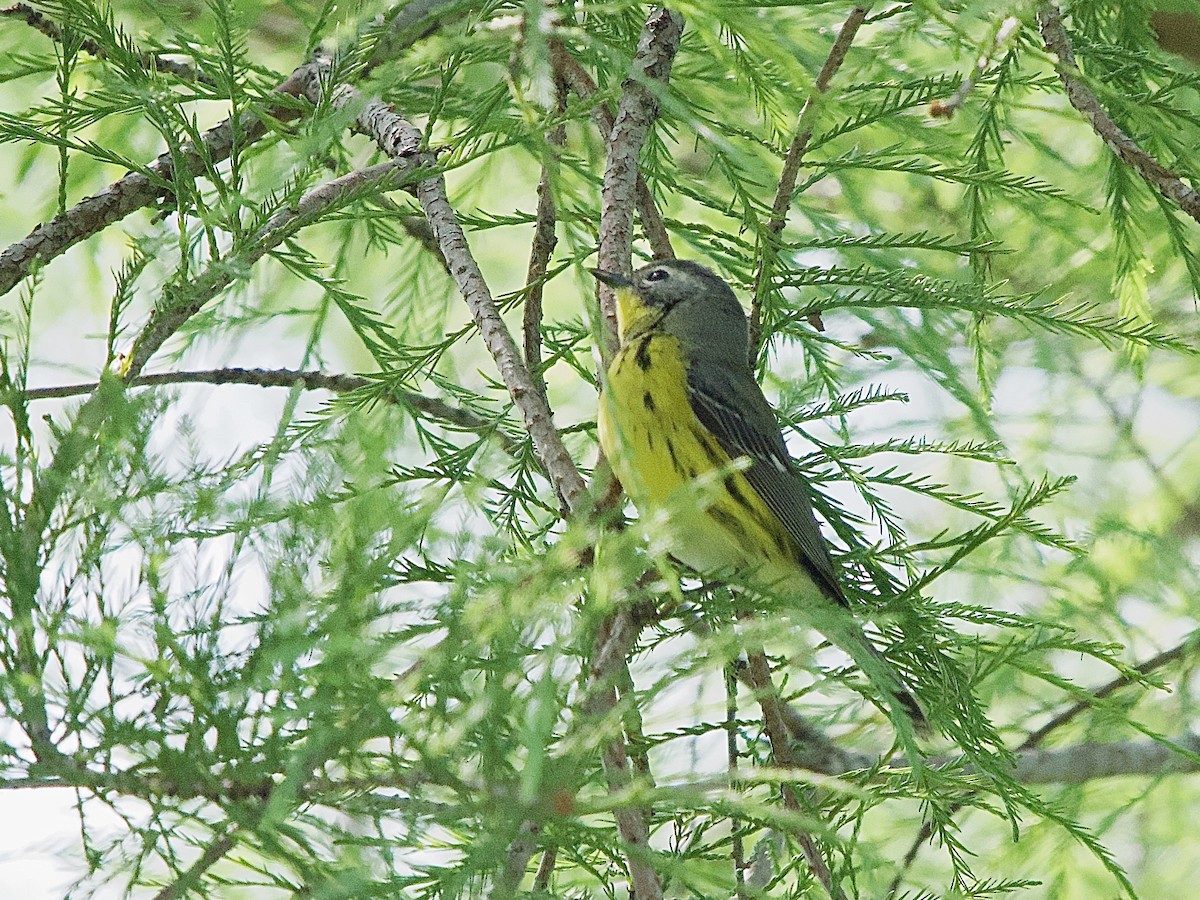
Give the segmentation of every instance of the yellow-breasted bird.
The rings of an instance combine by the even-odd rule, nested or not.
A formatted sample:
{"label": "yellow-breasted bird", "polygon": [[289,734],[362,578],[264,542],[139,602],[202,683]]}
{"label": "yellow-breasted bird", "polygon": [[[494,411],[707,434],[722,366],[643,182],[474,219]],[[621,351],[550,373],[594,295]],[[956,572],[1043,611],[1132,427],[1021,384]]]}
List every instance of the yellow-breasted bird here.
{"label": "yellow-breasted bird", "polygon": [[[644,266],[630,277],[594,269],[593,275],[616,290],[620,347],[608,370],[599,405],[598,427],[601,446],[625,492],[643,514],[668,507],[690,488],[700,499],[700,509],[673,517],[668,545],[674,557],[698,572],[794,602],[801,616],[841,647],[918,729],[926,727],[923,713],[898,676],[851,617],[827,544],[819,531],[806,485],[793,463],[772,410],[750,368],[747,318],[732,290],[718,275],[694,261],[668,260]],[[705,494],[695,484],[706,477],[711,481]]]}

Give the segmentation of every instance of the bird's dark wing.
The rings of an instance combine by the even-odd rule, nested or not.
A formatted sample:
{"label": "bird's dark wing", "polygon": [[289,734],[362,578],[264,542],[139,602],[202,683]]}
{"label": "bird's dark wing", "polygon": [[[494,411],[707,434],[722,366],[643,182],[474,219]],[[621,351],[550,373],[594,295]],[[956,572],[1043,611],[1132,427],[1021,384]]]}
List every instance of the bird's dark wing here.
{"label": "bird's dark wing", "polygon": [[697,418],[716,438],[720,446],[731,458],[748,457],[752,462],[744,473],[748,482],[785,527],[799,550],[802,565],[822,592],[841,603],[846,603],[825,540],[819,530],[806,487],[795,469],[770,406],[749,372],[736,373],[717,360],[695,359],[688,365],[687,390],[690,404]]}

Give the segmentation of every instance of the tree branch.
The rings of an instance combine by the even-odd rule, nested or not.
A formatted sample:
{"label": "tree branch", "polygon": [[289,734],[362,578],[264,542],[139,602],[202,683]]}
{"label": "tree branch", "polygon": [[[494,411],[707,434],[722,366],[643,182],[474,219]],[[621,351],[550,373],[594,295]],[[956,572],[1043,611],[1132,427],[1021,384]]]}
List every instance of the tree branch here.
{"label": "tree branch", "polygon": [[577,513],[586,503],[587,489],[577,467],[563,444],[553,422],[552,412],[524,362],[471,252],[465,236],[447,196],[444,179],[440,175],[417,184],[417,196],[433,229],[443,253],[487,348],[498,368],[502,379],[523,417],[525,426],[533,441],[540,460],[565,510],[569,513]]}
{"label": "tree branch", "polygon": [[[1037,747],[1054,731],[1071,721],[1078,715],[1094,706],[1095,701],[1104,699],[1121,688],[1130,685],[1133,680],[1131,676],[1122,674],[1090,693],[1088,699],[1075,703],[1056,715],[1039,728],[1030,733],[1018,748],[1018,752],[1030,750]],[[1133,670],[1143,677],[1185,656],[1200,644],[1200,631],[1195,631],[1188,635],[1183,641],[1171,648],[1135,666]]]}
{"label": "tree branch", "polygon": [[[630,678],[627,661],[642,627],[629,606],[624,605],[602,625],[596,643],[598,649],[589,671],[588,688],[582,707],[588,723],[599,722],[617,707],[616,684]],[[636,804],[614,809],[619,834],[625,847],[634,896],[640,900],[662,900],[662,890],[656,871],[645,859],[649,846],[649,810]],[[625,790],[633,783],[634,775],[627,752],[624,735],[620,732],[607,742],[602,752],[602,763],[610,791],[615,793]],[[641,777],[648,781],[650,773],[642,773]]]}
{"label": "tree branch", "polygon": [[[672,63],[681,39],[684,23],[682,15],[658,6],[652,11],[640,36],[637,50],[606,142],[607,158],[601,197],[601,219],[599,241],[598,264],[601,269],[627,274],[631,273],[631,257],[633,230],[633,212],[641,149],[659,108],[659,91],[668,79]],[[608,325],[610,346],[601,350],[602,359],[610,358],[616,339],[616,321],[613,289],[600,283],[601,311]]]}
{"label": "tree branch", "polygon": [[39,593],[43,569],[53,550],[53,541],[45,540],[54,511],[80,465],[95,444],[95,438],[118,405],[122,388],[139,375],[150,358],[177,329],[234,279],[235,273],[256,261],[303,226],[363,188],[395,186],[406,175],[398,163],[391,161],[337,179],[308,192],[293,207],[276,213],[242,248],[211,264],[201,275],[159,306],[136,339],[119,376],[106,373],[63,432],[50,462],[38,471],[14,539],[1,547],[7,566],[7,585],[20,674],[15,691],[21,707],[22,725],[27,729],[35,755],[42,762],[60,755],[52,740],[42,679],[42,663],[35,644]]}
{"label": "tree branch", "polygon": [[[867,2],[854,7],[843,24],[798,115],[795,134],[787,152],[772,206],[772,212],[763,236],[750,313],[750,363],[756,365],[761,335],[761,309],[766,294],[771,290],[778,247],[777,239],[784,229],[787,213],[792,201],[800,168],[813,132],[815,117],[821,100],[828,91],[832,79],[843,63],[851,45],[874,2]],[[819,313],[813,327],[821,328]]]}
{"label": "tree branch", "polygon": [[[537,190],[537,205],[535,226],[526,277],[526,291],[522,320],[524,357],[539,392],[545,397],[546,387],[544,378],[541,372],[542,326],[544,282],[552,253],[557,243],[556,229],[557,213],[553,193],[560,162],[561,149],[566,140],[566,123],[561,123],[548,134]],[[565,111],[566,85],[560,77],[555,77],[555,111],[559,116]]]}
{"label": "tree branch", "polygon": [[[791,739],[781,708],[783,704],[774,687],[768,659],[760,645],[747,649],[747,674],[763,716],[763,720],[775,764],[782,768],[799,768],[799,763],[792,749]],[[812,872],[834,900],[842,900],[844,894],[833,880],[832,874],[811,834],[799,828],[793,828],[793,835],[799,844]],[[779,787],[786,807],[796,813],[805,813],[791,784],[781,783]]]}
{"label": "tree branch", "polygon": [[1024,784],[1079,784],[1103,778],[1137,776],[1159,777],[1165,775],[1200,771],[1200,764],[1195,757],[1200,754],[1200,735],[1186,735],[1172,741],[1175,747],[1163,742],[1150,740],[1107,743],[1087,743],[1048,750],[1032,750],[1019,754],[1015,777]]}
{"label": "tree branch", "polygon": [[[636,204],[643,231],[655,259],[675,259],[675,254],[661,214],[650,190],[639,169],[635,191]],[[558,77],[562,78],[572,92],[585,101],[594,101],[597,88],[594,80],[559,40],[553,40],[550,45],[551,61]],[[605,103],[597,101],[592,106],[593,119],[603,139],[607,140],[614,129],[614,116]]]}
{"label": "tree branch", "polygon": [[[1094,705],[1095,701],[1105,698],[1133,681],[1130,675],[1123,674],[1092,692],[1087,700],[1072,704],[1039,728],[1029,733],[1016,750],[1019,779],[1028,783],[1043,783],[1055,781],[1054,772],[1070,771],[1070,757],[1077,752],[1086,759],[1085,746],[1109,747],[1108,753],[1100,752],[1108,760],[1120,757],[1119,752],[1111,749],[1119,745],[1083,745],[1051,751],[1036,751],[1037,747],[1051,734]],[[1144,676],[1182,657],[1200,641],[1200,631],[1192,633],[1177,645],[1137,665],[1133,670]],[[893,880],[889,890],[889,896],[895,895],[902,877],[916,858],[921,848],[932,835],[932,827],[925,822],[902,860],[900,871]],[[1130,749],[1128,756],[1130,760],[1153,761],[1156,752],[1169,749],[1156,742],[1147,742],[1148,746],[1141,751]],[[1185,758],[1176,754],[1176,764],[1191,762]],[[963,806],[961,802],[952,807],[951,815]],[[1104,768],[1098,764],[1090,769],[1098,773]],[[1186,747],[1188,737],[1175,742]],[[1125,773],[1112,772],[1108,774],[1139,774],[1133,772]],[[1195,769],[1180,768],[1176,771],[1191,771]],[[1133,748],[1130,743],[1118,746]],[[1058,757],[1066,757],[1065,765]],[[1165,768],[1159,775],[1168,773]]]}
{"label": "tree branch", "polygon": [[[63,28],[60,24],[33,7],[23,2],[19,2],[11,6],[0,10],[0,16],[19,19],[58,44],[63,44],[66,36]],[[199,71],[192,65],[169,59],[160,54],[142,51],[138,54],[144,68],[186,80],[214,86],[215,82],[210,77]],[[107,53],[97,42],[86,37],[79,45],[82,50],[98,59],[107,59]]]}
{"label": "tree branch", "polygon": [[[370,377],[305,370],[228,367],[208,370],[180,371],[137,376],[129,382],[132,387],[183,384],[242,385],[264,387],[291,387],[298,383],[308,390],[326,390],[340,394],[372,386],[378,382]],[[520,447],[493,422],[437,398],[410,391],[389,391],[385,399],[420,411],[434,419],[465,430],[492,433],[508,452],[515,453]],[[25,390],[24,397],[27,401],[64,398],[91,394],[99,387],[97,381]]]}
{"label": "tree branch", "polygon": [[155,895],[154,900],[178,900],[188,895],[202,875],[232,850],[235,844],[232,834],[224,834],[209,845],[199,859],[177,879]]}
{"label": "tree branch", "polygon": [[[74,246],[137,211],[173,197],[173,183],[180,173],[175,170],[176,157],[167,151],[140,171],[130,172],[100,192],[85,199],[47,223],[39,224],[24,238],[0,252],[0,296],[6,293],[37,267],[48,263]],[[296,98],[314,85],[324,85],[333,60],[327,57],[301,65],[273,91],[281,101],[267,103],[265,109],[248,112],[236,119],[230,117],[202,134],[203,151],[186,142],[177,155],[184,165],[183,178],[195,178],[229,157],[236,145],[241,151],[270,133],[270,121],[285,123],[299,118],[304,112],[294,101],[282,98]],[[388,39],[377,46],[373,59],[377,62],[403,51],[444,23],[449,10],[472,5],[466,0],[418,0],[403,7],[392,22]],[[319,103],[320,90],[308,99]]]}
{"label": "tree branch", "polygon": [[[175,169],[175,156],[167,151],[141,171],[130,172],[104,190],[83,200],[49,222],[38,225],[24,238],[0,253],[0,295],[5,294],[38,266],[45,264],[60,256],[76,244],[100,232],[136,211],[173,196],[172,183],[178,175]],[[185,144],[177,157],[184,163],[184,178],[193,178],[203,173],[209,165],[227,159],[235,146],[244,147],[268,134],[267,116],[283,123],[298,118],[301,112],[294,105],[276,104],[267,107],[262,118],[248,113],[236,120],[229,118],[205,132],[202,139],[204,150],[199,152],[194,145]],[[312,65],[306,64],[275,90],[282,95],[297,96],[303,73]]]}
{"label": "tree branch", "polygon": [[951,118],[962,106],[978,81],[992,65],[997,56],[1007,51],[1008,45],[1013,37],[1020,34],[1021,20],[1015,16],[1009,16],[999,22],[993,34],[987,51],[980,54],[972,71],[961,83],[952,96],[946,101],[935,101],[929,105],[929,114],[935,118]]}
{"label": "tree branch", "polygon": [[1144,180],[1195,220],[1200,223],[1200,193],[1185,183],[1178,174],[1164,166],[1146,151],[1112,119],[1097,97],[1087,85],[1077,65],[1072,45],[1062,22],[1062,11],[1052,2],[1041,2],[1037,14],[1039,26],[1046,48],[1058,57],[1057,71],[1071,105],[1086,117],[1095,132],[1121,161],[1138,173]]}
{"label": "tree branch", "polygon": [[[245,266],[252,265],[308,224],[315,222],[325,213],[370,190],[386,191],[398,188],[410,182],[419,166],[418,160],[398,158],[347,174],[310,190],[292,206],[278,211],[246,242],[244,251],[233,255]],[[151,357],[181,326],[234,281],[240,269],[228,257],[216,261],[191,283],[176,291],[179,297],[170,297],[156,308],[149,321],[134,343],[122,373],[126,382],[138,376]]]}

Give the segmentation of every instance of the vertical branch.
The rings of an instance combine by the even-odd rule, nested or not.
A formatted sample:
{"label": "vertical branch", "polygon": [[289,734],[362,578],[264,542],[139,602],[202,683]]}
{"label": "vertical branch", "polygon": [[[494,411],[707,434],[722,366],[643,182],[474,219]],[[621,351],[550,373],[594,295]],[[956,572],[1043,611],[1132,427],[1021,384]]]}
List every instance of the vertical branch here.
{"label": "vertical branch", "polygon": [[[668,233],[651,191],[639,170],[635,189],[637,209],[644,234],[655,259],[674,259],[675,255]],[[552,62],[558,75],[572,92],[584,100],[591,100],[597,91],[596,85],[591,77],[559,40],[551,43]],[[614,117],[606,105],[598,102],[593,106],[593,118],[602,137],[607,140],[613,131]]]}
{"label": "vertical branch", "polygon": [[[561,149],[566,139],[565,123],[561,122],[548,134],[537,192],[537,206],[535,227],[526,279],[526,294],[522,320],[524,357],[539,392],[544,396],[546,389],[541,370],[542,331],[542,307],[544,283],[550,259],[557,242],[556,231],[557,214],[553,194],[553,184],[558,172]],[[566,104],[566,84],[560,76],[555,75],[555,114],[562,117]]]}
{"label": "vertical branch", "polygon": [[[636,54],[607,139],[607,158],[601,197],[601,218],[598,259],[599,268],[627,274],[631,271],[631,254],[633,231],[633,215],[637,193],[638,165],[641,149],[659,108],[659,92],[666,82],[682,35],[684,21],[681,14],[659,7],[651,13],[641,34]],[[602,349],[602,357],[608,359],[617,340],[613,289],[601,284],[600,288],[601,310],[609,329],[609,347]]]}
{"label": "vertical branch", "polygon": [[[750,317],[750,360],[752,367],[757,361],[761,336],[761,312],[764,299],[771,288],[778,249],[778,237],[782,233],[795,189],[799,171],[813,132],[815,116],[821,100],[828,90],[833,77],[841,66],[856,35],[866,18],[873,3],[867,2],[854,7],[843,24],[833,45],[798,115],[795,134],[787,152],[772,207],[772,212],[763,236]],[[815,327],[822,328],[819,318],[813,323]]]}
{"label": "vertical branch", "polygon": [[[589,673],[589,688],[583,704],[586,720],[593,723],[600,721],[618,706],[616,684],[629,677],[627,660],[634,647],[641,628],[629,606],[624,605],[601,625],[596,640],[596,651]],[[649,811],[638,806],[630,805],[620,807],[614,811],[620,837],[627,850],[626,857],[635,897],[639,900],[662,900],[662,890],[656,871],[643,859],[649,847]],[[602,764],[611,791],[615,793],[626,789],[633,783],[634,777],[623,735],[619,734],[607,742],[602,752]]]}
{"label": "vertical branch", "polygon": [[[647,20],[606,141],[607,157],[602,190],[599,247],[599,266],[613,271],[630,272],[634,213],[638,193],[640,151],[660,106],[657,92],[666,82],[682,36],[683,17],[664,8],[655,8]],[[584,708],[590,720],[610,713],[617,705],[616,684],[632,684],[627,661],[641,628],[627,604],[610,616],[599,630]],[[649,846],[649,810],[626,805],[615,812],[619,834],[627,850],[626,859],[637,900],[657,900],[663,896],[657,873],[643,858]],[[618,792],[631,784],[634,778],[623,735],[609,741],[601,756],[609,788]],[[609,359],[616,340],[615,315],[612,292],[602,285],[602,312],[609,326],[608,346],[601,348],[602,359]]]}
{"label": "vertical branch", "polygon": [[[781,702],[774,688],[768,660],[762,648],[757,646],[747,649],[748,672],[760,708],[775,764],[783,768],[796,768],[800,765],[792,750]],[[842,900],[843,894],[839,886],[834,883],[832,874],[811,834],[798,828],[792,831],[812,871],[834,900]],[[803,812],[802,807],[791,785],[784,783],[780,785],[785,807],[795,812]]]}
{"label": "vertical branch", "polygon": [[[737,689],[737,681],[732,664],[727,664],[724,670],[726,693],[726,740],[727,764],[731,789],[737,789],[738,777],[738,766]],[[740,829],[740,821],[735,817],[731,817],[730,823],[731,835],[731,851],[737,900],[746,900],[745,870],[746,866],[744,844]]]}

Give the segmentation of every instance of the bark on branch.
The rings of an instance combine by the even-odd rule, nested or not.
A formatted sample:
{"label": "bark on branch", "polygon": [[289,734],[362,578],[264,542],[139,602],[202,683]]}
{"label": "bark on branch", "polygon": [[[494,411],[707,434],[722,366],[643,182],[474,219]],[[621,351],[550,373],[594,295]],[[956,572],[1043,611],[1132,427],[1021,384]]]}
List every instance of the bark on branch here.
{"label": "bark on branch", "polygon": [[[601,197],[601,220],[598,259],[600,269],[630,274],[634,215],[641,149],[659,108],[659,92],[667,80],[682,36],[684,22],[681,14],[657,7],[650,15],[640,37],[637,52],[626,80],[607,141],[607,158]],[[611,342],[615,347],[616,331],[614,296],[611,288],[600,285],[601,309],[608,324]],[[611,356],[611,345],[604,357]]]}
{"label": "bark on branch", "polygon": [[[874,3],[868,2],[854,7],[844,22],[798,115],[795,133],[786,155],[762,243],[750,315],[750,365],[757,364],[761,334],[762,302],[771,289],[778,250],[778,236],[782,233],[795,190],[800,168],[813,133],[816,114],[834,76],[841,67],[856,36]],[[813,327],[822,328],[818,314]]]}
{"label": "bark on branch", "polygon": [[1138,173],[1145,181],[1195,220],[1200,223],[1200,194],[1183,180],[1178,174],[1160,163],[1117,124],[1085,81],[1077,65],[1072,44],[1062,22],[1062,12],[1054,2],[1042,2],[1038,11],[1038,23],[1045,45],[1058,59],[1057,71],[1071,105],[1086,117],[1095,132],[1121,161]]}

